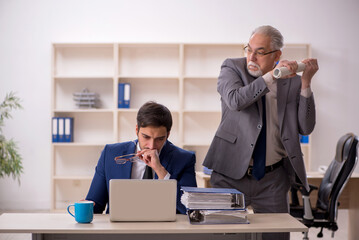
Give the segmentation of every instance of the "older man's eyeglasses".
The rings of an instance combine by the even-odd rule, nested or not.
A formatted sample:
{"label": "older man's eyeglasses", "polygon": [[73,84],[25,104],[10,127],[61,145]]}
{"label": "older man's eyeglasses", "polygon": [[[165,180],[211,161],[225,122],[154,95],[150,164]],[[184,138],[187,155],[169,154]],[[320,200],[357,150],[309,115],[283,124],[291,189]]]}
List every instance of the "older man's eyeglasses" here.
{"label": "older man's eyeglasses", "polygon": [[262,50],[257,51],[253,51],[248,45],[245,48],[244,46],[244,50],[245,54],[253,54],[253,53],[258,57],[264,57],[264,56],[278,51],[280,50],[275,50],[267,52],[261,51]]}
{"label": "older man's eyeglasses", "polygon": [[140,159],[137,155],[136,157],[136,153],[131,153],[133,154],[128,154],[115,157],[114,159],[117,165],[118,164],[124,164],[128,162],[133,162],[140,161]]}

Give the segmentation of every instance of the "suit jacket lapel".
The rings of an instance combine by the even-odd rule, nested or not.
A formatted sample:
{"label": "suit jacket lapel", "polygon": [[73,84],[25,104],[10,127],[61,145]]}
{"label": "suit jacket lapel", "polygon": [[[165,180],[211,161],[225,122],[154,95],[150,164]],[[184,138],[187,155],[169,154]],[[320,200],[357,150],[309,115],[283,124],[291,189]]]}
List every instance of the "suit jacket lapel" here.
{"label": "suit jacket lapel", "polygon": [[278,121],[280,129],[280,133],[282,131],[282,127],[284,118],[287,98],[290,86],[290,79],[278,79],[277,82],[277,101],[278,117]]}
{"label": "suit jacket lapel", "polygon": [[[123,179],[131,179],[132,167],[133,163],[131,162],[125,164],[119,168],[120,173],[119,176],[123,176]],[[128,154],[135,153],[137,141],[133,141],[134,144],[129,144],[129,146],[126,151],[122,155]]]}

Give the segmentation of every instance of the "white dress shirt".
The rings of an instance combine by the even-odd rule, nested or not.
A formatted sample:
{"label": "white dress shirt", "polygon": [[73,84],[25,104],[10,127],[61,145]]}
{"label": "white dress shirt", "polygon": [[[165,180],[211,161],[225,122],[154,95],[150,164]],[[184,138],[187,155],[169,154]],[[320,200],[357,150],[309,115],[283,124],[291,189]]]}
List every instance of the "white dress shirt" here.
{"label": "white dress shirt", "polygon": [[[277,79],[273,78],[270,72],[269,72],[265,74],[264,73],[263,78],[267,86],[270,91],[265,95],[266,99],[266,130],[267,128],[266,135],[266,167],[280,161],[283,158],[287,157],[287,154],[282,143],[279,128],[278,114],[277,103]],[[312,92],[310,88],[301,89],[301,95],[307,98],[311,96]],[[252,167],[253,163],[253,159],[251,159],[250,164]]]}

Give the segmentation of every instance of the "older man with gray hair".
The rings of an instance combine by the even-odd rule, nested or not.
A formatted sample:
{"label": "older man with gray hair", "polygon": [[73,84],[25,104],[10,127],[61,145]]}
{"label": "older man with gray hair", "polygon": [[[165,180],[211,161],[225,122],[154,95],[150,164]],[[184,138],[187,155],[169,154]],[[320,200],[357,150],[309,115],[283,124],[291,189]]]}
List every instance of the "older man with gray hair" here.
{"label": "older man with gray hair", "polygon": [[[311,81],[318,68],[317,59],[306,59],[301,62],[306,66],[301,76],[295,74],[299,65],[296,61],[280,60],[283,44],[283,36],[277,29],[271,26],[260,26],[254,30],[245,49],[246,57],[242,58],[226,59],[221,67],[221,71],[218,79],[217,90],[221,97],[222,119],[205,159],[203,165],[213,170],[210,182],[213,187],[235,188],[244,193],[247,206],[251,205],[256,213],[289,212],[288,194],[290,183],[298,179],[309,189],[299,139],[299,134],[308,135],[313,131],[315,124],[315,109],[314,98],[311,88]],[[292,74],[278,79],[273,77],[274,69],[285,66]],[[262,239],[289,239],[289,234],[264,234]]]}

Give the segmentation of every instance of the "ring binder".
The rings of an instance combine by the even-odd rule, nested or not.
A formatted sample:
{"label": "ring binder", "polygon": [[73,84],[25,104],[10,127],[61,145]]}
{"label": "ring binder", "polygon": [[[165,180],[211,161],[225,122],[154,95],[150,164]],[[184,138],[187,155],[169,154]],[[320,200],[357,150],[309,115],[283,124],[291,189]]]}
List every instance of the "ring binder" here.
{"label": "ring binder", "polygon": [[191,224],[226,224],[245,223],[249,223],[245,206],[244,194],[235,189],[221,188],[207,188],[185,187],[180,188],[183,192],[181,199],[181,203],[187,208],[187,214]]}

